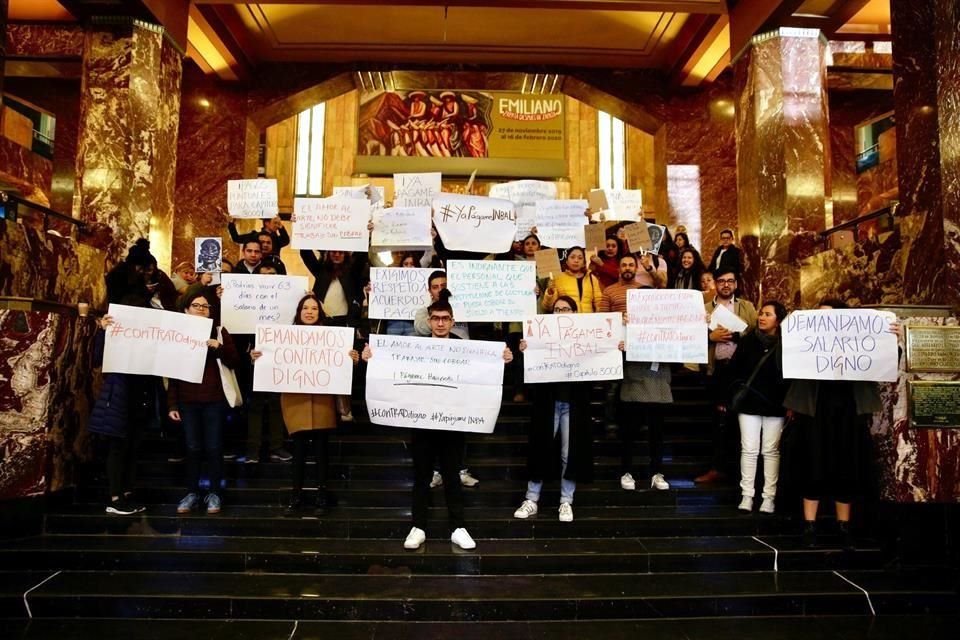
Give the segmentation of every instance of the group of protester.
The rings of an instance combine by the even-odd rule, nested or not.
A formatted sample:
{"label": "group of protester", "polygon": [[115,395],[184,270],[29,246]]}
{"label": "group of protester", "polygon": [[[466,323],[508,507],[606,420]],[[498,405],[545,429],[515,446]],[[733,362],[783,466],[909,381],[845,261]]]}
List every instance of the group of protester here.
{"label": "group of protester", "polygon": [[[860,495],[870,459],[866,421],[880,406],[875,383],[784,380],[779,335],[787,310],[779,300],[764,301],[759,308],[737,295],[742,260],[731,230],[724,230],[710,263],[705,265],[683,228],[665,239],[659,253],[630,251],[619,228],[608,229],[605,247],[595,256],[576,246],[562,252],[563,273],[537,280],[535,291],[540,313],[626,312],[628,291],[642,288],[702,290],[706,318],[722,305],[748,326],[740,333],[718,326],[709,333],[709,362],[704,371],[691,375],[705,375],[714,411],[714,466],[696,482],[709,483],[724,478],[726,429],[735,419],[740,428],[741,511],[753,511],[758,457],[764,459],[760,512],[774,513],[778,490],[781,434],[789,420],[797,433],[791,481],[803,499],[806,544],[815,545],[818,501],[834,499],[838,524],[846,545],[853,546],[850,503]],[[106,437],[109,487],[108,514],[132,514],[144,510],[134,495],[137,448],[146,423],[164,419],[182,424],[186,443],[186,494],[176,511],[186,515],[202,506],[209,515],[220,512],[225,422],[228,410],[220,375],[221,364],[236,372],[244,405],[231,413],[247,423],[247,464],[269,456],[272,461],[292,461],[289,513],[295,516],[308,506],[327,510],[337,503],[327,484],[330,430],[353,420],[350,397],[252,391],[253,364],[259,356],[251,335],[230,335],[219,323],[220,287],[185,263],[176,268],[173,280],[158,269],[146,240],[139,240],[106,278],[110,303],[171,310],[214,319],[202,382],[164,381],[148,376],[108,373],[91,419],[90,430]],[[394,267],[436,267],[427,282],[431,303],[411,320],[370,321],[366,318],[370,267],[384,264],[377,254],[300,251],[301,260],[314,277],[313,291],[305,292],[289,324],[353,327],[355,338],[347,353],[356,365],[375,358],[366,338],[370,332],[451,339],[496,338],[505,341],[506,383],[515,400],[530,400],[528,481],[524,498],[513,517],[525,519],[537,514],[544,480],[560,478],[559,521],[572,522],[576,485],[593,481],[593,427],[589,408],[593,382],[523,383],[522,355],[527,346],[518,323],[466,325],[455,320],[443,266],[449,258],[532,260],[541,246],[535,229],[506,254],[483,256],[447,250],[437,235],[432,250],[415,254],[393,253]],[[635,491],[639,474],[633,459],[634,440],[644,424],[647,428],[650,454],[649,487],[654,490],[670,489],[662,469],[664,408],[672,402],[671,379],[676,365],[625,361],[623,380],[609,384],[608,398],[615,399],[616,412],[606,417],[616,425],[622,443],[620,487]],[[413,464],[412,526],[403,546],[415,550],[425,541],[430,487],[444,486],[452,542],[467,550],[476,546],[464,523],[462,488],[479,484],[465,463],[465,436],[459,431],[411,429]],[[250,274],[287,273],[278,253],[290,240],[280,218],[273,218],[258,232],[240,235],[231,222],[228,233],[241,249],[237,265],[223,261],[223,270]],[[316,458],[312,486],[304,487],[307,456]],[[200,469],[205,458],[210,487],[201,501]],[[292,455],[284,449],[285,431],[294,445]],[[823,308],[841,308],[843,302],[825,300]],[[109,327],[113,320],[105,315],[100,326]],[[102,333],[96,358],[102,357]]]}

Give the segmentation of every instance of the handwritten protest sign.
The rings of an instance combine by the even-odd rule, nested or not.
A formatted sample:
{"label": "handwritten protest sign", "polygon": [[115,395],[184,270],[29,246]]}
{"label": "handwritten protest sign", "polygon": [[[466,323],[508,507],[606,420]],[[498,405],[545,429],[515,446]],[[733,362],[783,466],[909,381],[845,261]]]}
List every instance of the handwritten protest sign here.
{"label": "handwritten protest sign", "polygon": [[271,218],[277,215],[279,211],[276,179],[252,179],[248,180],[228,180],[228,213],[234,218]]}
{"label": "handwritten protest sign", "polygon": [[367,251],[369,240],[368,224],[371,210],[369,200],[335,196],[328,198],[295,198],[292,243],[293,249],[318,249],[352,251]]}
{"label": "handwritten protest sign", "polygon": [[642,209],[642,198],[640,190],[618,189],[592,189],[588,196],[588,201],[592,212],[602,211],[606,220],[613,220],[636,221],[640,219],[640,213]]}
{"label": "handwritten protest sign", "polygon": [[794,311],[782,323],[783,378],[829,380],[896,381],[898,368],[898,347],[897,336],[889,330],[890,324],[896,320],[893,313],[864,309]]}
{"label": "handwritten protest sign", "polygon": [[258,324],[256,328],[255,349],[263,353],[255,362],[253,377],[253,390],[258,391],[349,395],[352,390],[353,363],[348,354],[353,347],[353,329],[345,327],[308,326],[275,324],[267,325]]}
{"label": "handwritten protest sign", "polygon": [[208,349],[207,340],[211,338],[212,319],[153,309],[110,304],[107,311],[114,321],[106,330],[102,371],[107,372],[159,376],[196,383],[202,381]]}
{"label": "handwritten protest sign", "polygon": [[665,363],[669,362],[690,363],[706,363],[708,359],[707,328],[702,293],[694,290],[675,290],[633,289],[627,293],[628,324],[626,334],[627,360],[634,361]]}
{"label": "handwritten protest sign", "polygon": [[226,273],[222,275],[223,294],[221,300],[221,314],[222,322],[229,332],[235,334],[254,334],[257,324],[293,322],[298,302],[306,293],[308,286],[308,279],[304,276],[230,274]]}
{"label": "handwritten protest sign", "polygon": [[333,188],[333,197],[343,197],[362,200],[368,200],[371,205],[382,207],[385,199],[385,192],[384,187],[367,184],[358,186],[338,186]]}
{"label": "handwritten protest sign", "polygon": [[556,248],[568,248],[574,246],[584,247],[584,225],[587,202],[583,200],[541,200],[536,202],[536,224],[539,238],[544,246]]}
{"label": "handwritten protest sign", "polygon": [[501,405],[503,370],[503,342],[411,337],[372,334],[369,342],[373,357],[368,362],[366,386],[366,402],[371,422],[381,425],[453,431],[493,433]]}
{"label": "handwritten protest sign", "polygon": [[523,261],[449,260],[447,266],[448,288],[453,295],[450,300],[456,320],[461,322],[478,321],[519,321],[536,314],[536,299],[534,291],[536,284],[536,263]]}
{"label": "handwritten protest sign", "polygon": [[199,237],[195,239],[195,272],[202,273],[210,272],[217,273],[222,270],[222,239],[219,237]]}
{"label": "handwritten protest sign", "polygon": [[623,226],[623,230],[628,245],[629,251],[633,253],[646,252],[653,250],[647,224],[643,221]]}
{"label": "handwritten protest sign", "polygon": [[505,252],[510,249],[517,230],[516,213],[513,203],[507,200],[445,193],[441,193],[433,200],[434,223],[447,249],[493,253]]}
{"label": "handwritten protest sign", "polygon": [[518,180],[492,185],[489,190],[489,197],[509,200],[518,206],[525,205],[533,205],[540,200],[553,200],[557,198],[557,184],[553,182],[533,180]]}
{"label": "handwritten protest sign", "polygon": [[370,268],[371,291],[369,300],[368,317],[374,319],[401,319],[410,320],[414,319],[416,311],[429,305],[431,301],[427,281],[434,269],[411,268]]}
{"label": "handwritten protest sign", "polygon": [[441,193],[442,173],[436,172],[434,173],[395,173],[393,177],[394,181],[394,192],[393,203],[394,207],[430,207],[434,197]]}
{"label": "handwritten protest sign", "polygon": [[623,337],[623,329],[621,313],[592,313],[588,314],[562,313],[560,314],[538,315],[526,320],[523,333],[526,346],[524,353],[524,381],[528,383],[618,380],[623,378],[623,359],[618,346]]}
{"label": "handwritten protest sign", "polygon": [[427,207],[398,207],[374,210],[373,215],[374,228],[371,234],[371,245],[378,248],[398,250],[408,248],[426,248],[432,246],[431,225],[431,208]]}
{"label": "handwritten protest sign", "polygon": [[536,274],[538,278],[546,278],[562,274],[562,269],[556,249],[547,248],[538,251],[534,254],[536,267]]}
{"label": "handwritten protest sign", "polygon": [[521,241],[532,233],[532,229],[536,224],[536,209],[535,205],[517,205],[517,227],[514,240]]}
{"label": "handwritten protest sign", "polygon": [[585,246],[587,249],[595,251],[602,251],[605,247],[607,236],[606,230],[611,227],[614,223],[602,222],[597,223],[591,223],[584,226]]}

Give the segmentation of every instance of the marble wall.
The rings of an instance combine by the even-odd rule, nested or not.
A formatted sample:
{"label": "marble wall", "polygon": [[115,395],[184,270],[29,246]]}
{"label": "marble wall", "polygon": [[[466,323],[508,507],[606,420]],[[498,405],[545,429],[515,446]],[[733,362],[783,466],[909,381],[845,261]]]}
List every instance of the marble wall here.
{"label": "marble wall", "polygon": [[[871,430],[879,463],[881,496],[885,500],[901,503],[920,502],[960,502],[960,429],[915,429],[910,427],[907,399],[907,381],[912,380],[960,380],[960,374],[907,373],[905,369],[905,358],[901,358],[900,377],[897,383],[881,385],[884,410],[874,418]],[[908,325],[957,325],[957,318],[910,318],[903,322]]]}
{"label": "marble wall", "polygon": [[93,378],[89,353],[95,325],[91,319],[56,313],[0,310],[0,332],[4,337],[5,358],[0,358],[0,481],[0,500],[62,489],[71,482],[75,463],[85,456],[85,433],[81,426],[86,422],[93,403]]}

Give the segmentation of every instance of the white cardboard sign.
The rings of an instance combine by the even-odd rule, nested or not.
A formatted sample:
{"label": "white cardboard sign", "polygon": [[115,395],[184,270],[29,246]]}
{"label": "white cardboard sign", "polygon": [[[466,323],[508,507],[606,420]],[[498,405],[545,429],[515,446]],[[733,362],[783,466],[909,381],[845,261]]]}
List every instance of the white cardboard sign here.
{"label": "white cardboard sign", "polygon": [[632,289],[627,292],[627,304],[628,322],[626,334],[627,360],[632,361],[663,363],[708,363],[708,331],[702,293],[694,290],[642,289]]}
{"label": "white cardboard sign", "polygon": [[298,250],[309,249],[352,251],[367,251],[369,247],[369,234],[367,227],[370,218],[371,206],[369,200],[342,196],[336,196],[328,198],[295,198],[293,230],[291,243],[293,248]]}
{"label": "white cardboard sign", "polygon": [[431,210],[429,206],[423,207],[396,207],[384,209],[374,210],[373,215],[373,230],[371,234],[371,245],[384,250],[417,249],[428,248],[432,246],[431,226]]}
{"label": "white cardboard sign", "polygon": [[416,311],[429,305],[431,301],[427,281],[434,269],[414,268],[370,268],[371,291],[369,298],[368,317],[372,319],[394,319],[411,320],[415,318]]}
{"label": "white cardboard sign", "polygon": [[488,253],[501,253],[509,250],[517,231],[517,217],[514,204],[506,200],[446,193],[442,193],[433,199],[433,221],[447,249]]}
{"label": "white cardboard sign", "polygon": [[112,316],[113,322],[106,330],[102,372],[151,375],[198,383],[202,381],[208,349],[207,342],[211,335],[212,319],[155,309],[109,304],[108,315]]}
{"label": "white cardboard sign", "polygon": [[372,357],[368,362],[366,386],[366,400],[371,422],[382,425],[453,431],[493,433],[501,405],[504,343],[484,341],[396,336],[373,334],[369,337]]}
{"label": "white cardboard sign", "polygon": [[489,196],[493,198],[499,198],[512,201],[516,206],[533,205],[539,200],[552,200],[557,198],[557,184],[553,182],[534,180],[518,180],[492,185],[489,190]]}
{"label": "white cardboard sign", "polygon": [[394,194],[393,203],[394,207],[430,207],[434,197],[441,193],[442,174],[438,172],[431,173],[395,173],[393,177],[394,181]]}
{"label": "white cardboard sign", "polygon": [[623,338],[622,316],[618,313],[562,313],[539,315],[525,320],[523,335],[527,345],[524,354],[524,382],[528,383],[618,380],[623,378],[623,357],[618,345]]}
{"label": "white cardboard sign", "polygon": [[293,323],[298,301],[307,293],[308,281],[307,276],[298,276],[239,274],[223,273],[222,278],[223,294],[221,300],[221,317],[223,326],[232,334],[254,334],[257,325],[268,323]]}
{"label": "white cardboard sign", "polygon": [[353,345],[353,329],[348,327],[306,326],[299,325],[257,324],[256,329],[255,349],[263,353],[254,364],[253,391],[349,395],[352,390],[353,363],[349,355]]}
{"label": "white cardboard sign", "polygon": [[536,264],[532,261],[454,260],[449,260],[447,266],[447,286],[452,294],[450,301],[453,308],[455,319],[459,322],[482,321],[486,322],[505,321],[520,321],[536,314]]}
{"label": "white cardboard sign", "polygon": [[248,180],[228,180],[227,202],[229,215],[236,218],[271,218],[279,214],[276,179],[250,179]]}
{"label": "white cardboard sign", "polygon": [[564,249],[575,246],[584,247],[585,241],[584,223],[588,222],[584,214],[588,206],[587,200],[539,200],[535,206],[535,220],[537,228],[537,234],[543,246]]}
{"label": "white cardboard sign", "polygon": [[897,319],[893,313],[868,309],[796,310],[782,322],[783,378],[825,380],[896,381],[898,377],[898,337],[890,331],[890,324]]}

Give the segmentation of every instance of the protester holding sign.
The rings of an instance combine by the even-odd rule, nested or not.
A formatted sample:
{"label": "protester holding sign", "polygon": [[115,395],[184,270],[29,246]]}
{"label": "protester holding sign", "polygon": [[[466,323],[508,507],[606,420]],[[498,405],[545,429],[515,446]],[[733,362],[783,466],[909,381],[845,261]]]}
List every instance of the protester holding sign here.
{"label": "protester holding sign", "polygon": [[[724,478],[727,439],[733,414],[728,408],[730,387],[733,381],[733,372],[730,365],[741,336],[753,330],[756,325],[757,313],[752,303],[735,296],[737,288],[737,272],[730,270],[722,270],[715,273],[716,297],[705,305],[705,312],[711,316],[707,373],[709,391],[714,408],[713,415],[713,456],[711,469],[694,480],[698,483],[712,483]],[[722,316],[728,319],[720,321],[715,320]]]}
{"label": "protester holding sign", "polygon": [[[529,385],[533,396],[531,423],[528,435],[528,456],[527,465],[529,478],[525,500],[514,513],[514,518],[525,519],[538,513],[538,503],[544,479],[556,478],[558,460],[561,491],[559,518],[560,522],[573,522],[572,505],[577,482],[590,483],[593,475],[592,426],[589,414],[592,382],[554,382]],[[561,296],[553,303],[552,314],[577,314],[576,302],[567,296]],[[521,340],[519,348],[523,352],[527,346],[525,340]],[[559,456],[557,450],[557,437],[559,436]]]}
{"label": "protester holding sign", "polygon": [[[438,459],[444,486],[452,542],[464,550],[474,549],[477,545],[465,528],[461,484],[457,480],[461,469],[465,442],[464,432],[440,428],[434,429],[421,427],[413,429],[411,446],[413,458],[414,474],[412,517],[412,527],[404,542],[404,548],[412,550],[418,549],[425,541],[429,502],[429,498],[434,458]],[[454,322],[453,309],[449,301],[450,293],[446,289],[439,291],[438,300],[428,307],[431,337],[445,339],[458,337],[450,331]],[[363,361],[370,361],[375,355],[368,344],[362,352]],[[504,362],[509,363],[512,359],[512,352],[504,345],[503,356]]]}
{"label": "protester holding sign", "polygon": [[[820,500],[833,499],[838,527],[844,548],[851,549],[856,545],[851,525],[851,505],[854,500],[863,499],[874,482],[871,471],[872,459],[872,443],[869,431],[870,416],[883,408],[877,383],[859,380],[827,379],[820,380],[798,379],[792,382],[784,400],[789,416],[796,420],[798,432],[797,442],[790,448],[791,468],[797,474],[792,480],[798,484],[803,500],[804,529],[803,542],[806,547],[816,547],[816,520]],[[846,303],[835,299],[825,299],[818,305],[820,310],[847,309]],[[891,332],[899,332],[899,325],[889,326]]]}
{"label": "protester holding sign", "polygon": [[545,312],[551,310],[555,301],[561,296],[567,296],[575,300],[580,313],[591,313],[598,309],[603,292],[603,288],[598,279],[588,271],[585,252],[582,247],[572,247],[566,251],[564,259],[565,272],[556,275],[554,279],[548,283],[541,301],[541,307]]}
{"label": "protester holding sign", "polygon": [[259,241],[259,235],[264,234],[270,235],[271,241],[271,254],[279,256],[282,248],[290,244],[290,238],[279,215],[276,215],[271,218],[267,218],[262,221],[262,228],[258,231],[251,231],[243,234],[239,233],[234,222],[231,220],[228,224],[228,232],[233,242],[243,245],[249,240]]}
{"label": "protester holding sign", "polygon": [[787,313],[785,306],[776,301],[765,301],[759,311],[756,329],[746,335],[739,343],[732,362],[733,377],[737,381],[733,387],[730,410],[738,414],[741,446],[740,466],[742,499],[738,508],[751,513],[753,508],[758,456],[763,455],[763,479],[761,513],[774,513],[780,462],[779,442],[785,419],[783,403],[789,384],[784,381],[782,371],[783,354],[781,349],[780,326]]}
{"label": "protester holding sign", "polygon": [[[202,453],[206,453],[209,482],[209,490],[203,501],[207,515],[219,514],[221,507],[220,489],[223,472],[223,433],[226,404],[219,362],[232,370],[239,364],[239,357],[229,333],[221,327],[213,327],[207,345],[207,352],[202,381],[198,383],[186,382],[169,377],[167,390],[168,414],[171,420],[182,423],[187,443],[186,474],[187,494],[180,502],[177,508],[178,515],[193,512],[200,500],[200,470]],[[183,299],[182,311],[188,315],[200,317],[210,317],[210,306],[202,292]]]}
{"label": "protester holding sign", "polygon": [[[605,239],[604,247],[591,257],[590,264],[590,269],[604,289],[619,280],[619,265],[620,259],[625,253],[622,243],[616,236],[610,236]],[[592,249],[596,251],[597,247]]]}
{"label": "protester holding sign", "polygon": [[[319,511],[335,504],[335,498],[328,490],[326,484],[329,459],[329,431],[337,428],[336,395],[309,393],[281,393],[280,400],[284,421],[293,440],[292,494],[287,509],[288,513],[294,514],[303,508],[303,489],[307,450],[311,449],[315,460],[315,506]],[[293,325],[304,326],[326,325],[327,319],[315,295],[311,293],[302,298],[298,304]],[[345,344],[342,350],[356,364],[359,360],[359,353]],[[258,360],[264,353],[255,349],[251,354],[253,361]]]}

